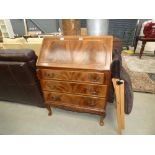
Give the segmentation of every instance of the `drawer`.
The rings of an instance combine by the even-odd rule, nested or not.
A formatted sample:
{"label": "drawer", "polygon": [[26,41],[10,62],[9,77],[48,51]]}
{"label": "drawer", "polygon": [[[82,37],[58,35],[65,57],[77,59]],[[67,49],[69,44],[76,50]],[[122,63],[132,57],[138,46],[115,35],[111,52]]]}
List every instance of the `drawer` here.
{"label": "drawer", "polygon": [[107,91],[107,85],[97,85],[93,84],[79,83],[62,81],[46,80],[41,80],[41,85],[43,90],[59,92],[64,93],[69,93],[78,94],[89,95],[93,96],[91,95],[102,97],[106,97]]}
{"label": "drawer", "polygon": [[69,105],[73,106],[88,107],[103,109],[105,108],[105,104],[106,102],[105,98],[88,97],[84,96],[68,94],[59,93],[44,91],[43,92],[46,104],[47,103],[51,103],[52,106],[52,101],[55,105],[56,103],[59,104],[66,105],[70,106]]}
{"label": "drawer", "polygon": [[59,70],[46,69],[43,69],[39,70],[39,78],[44,79],[49,79],[66,80],[71,81],[84,82],[95,83],[102,84],[107,83],[107,79],[105,75],[105,73],[93,72],[76,71]]}

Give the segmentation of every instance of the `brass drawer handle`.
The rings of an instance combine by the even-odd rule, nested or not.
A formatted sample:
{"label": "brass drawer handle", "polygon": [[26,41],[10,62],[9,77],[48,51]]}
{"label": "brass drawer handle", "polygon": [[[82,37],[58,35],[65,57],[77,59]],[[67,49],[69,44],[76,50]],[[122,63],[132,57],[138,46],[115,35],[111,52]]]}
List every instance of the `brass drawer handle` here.
{"label": "brass drawer handle", "polygon": [[54,101],[61,101],[61,97],[59,96],[51,96],[51,100]]}
{"label": "brass drawer handle", "polygon": [[53,94],[53,96],[49,93],[47,96],[48,101],[49,100],[56,101],[60,101],[61,100],[61,96],[57,95],[54,96]]}
{"label": "brass drawer handle", "polygon": [[56,86],[55,85],[47,84],[47,87],[51,90],[55,90],[56,88]]}
{"label": "brass drawer handle", "polygon": [[96,106],[97,102],[95,101],[97,100],[89,99],[85,102],[87,102],[87,105],[92,106]]}
{"label": "brass drawer handle", "polygon": [[99,90],[94,90],[96,91],[92,91],[91,94],[96,95],[100,94],[99,93]]}
{"label": "brass drawer handle", "polygon": [[97,88],[98,89],[88,87],[87,89],[87,93],[89,93],[93,95],[98,95],[99,93],[99,89]]}
{"label": "brass drawer handle", "polygon": [[94,75],[90,74],[89,73],[88,79],[91,81],[96,82],[100,80],[100,76],[98,74],[94,79]]}
{"label": "brass drawer handle", "polygon": [[55,76],[55,74],[53,73],[46,73],[46,76],[50,78],[54,78]]}

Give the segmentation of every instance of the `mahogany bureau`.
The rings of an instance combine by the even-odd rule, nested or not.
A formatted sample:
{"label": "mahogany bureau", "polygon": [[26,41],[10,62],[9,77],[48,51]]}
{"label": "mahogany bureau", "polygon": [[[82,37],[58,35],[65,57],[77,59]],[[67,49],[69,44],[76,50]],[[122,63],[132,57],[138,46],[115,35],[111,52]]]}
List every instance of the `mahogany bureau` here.
{"label": "mahogany bureau", "polygon": [[98,37],[90,36],[81,37],[75,36],[64,36],[62,37],[50,37],[44,38],[39,58],[37,63],[38,71],[38,77],[39,77],[46,106],[48,110],[50,115],[52,114],[51,107],[55,107],[80,112],[85,112],[100,115],[100,125],[104,125],[103,120],[105,116],[107,101],[109,90],[109,86],[111,83],[111,74],[110,67],[112,59],[112,50],[113,36],[102,36]]}

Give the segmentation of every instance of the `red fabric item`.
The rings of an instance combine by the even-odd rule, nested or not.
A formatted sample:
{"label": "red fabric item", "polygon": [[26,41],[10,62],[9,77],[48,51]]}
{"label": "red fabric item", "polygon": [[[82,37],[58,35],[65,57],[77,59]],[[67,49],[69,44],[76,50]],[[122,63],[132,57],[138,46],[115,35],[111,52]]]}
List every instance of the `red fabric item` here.
{"label": "red fabric item", "polygon": [[144,28],[143,32],[145,37],[148,38],[155,38],[155,23],[150,22],[148,23],[144,26]]}

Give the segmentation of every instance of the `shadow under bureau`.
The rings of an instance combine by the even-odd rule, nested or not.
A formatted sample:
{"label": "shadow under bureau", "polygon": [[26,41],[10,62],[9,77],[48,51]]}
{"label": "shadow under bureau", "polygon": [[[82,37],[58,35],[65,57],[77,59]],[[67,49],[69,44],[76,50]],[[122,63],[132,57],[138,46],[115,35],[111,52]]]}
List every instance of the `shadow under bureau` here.
{"label": "shadow under bureau", "polygon": [[79,112],[85,112],[100,115],[100,125],[104,124],[103,120],[105,116],[108,95],[109,93],[109,87],[111,83],[111,74],[110,67],[112,59],[112,46],[113,40],[112,36],[103,36],[97,37],[87,36],[83,37],[73,36],[64,36],[62,37],[50,37],[44,38],[39,58],[37,63],[38,71],[38,76],[40,80],[42,90],[44,97],[45,103],[50,115],[52,114],[51,107],[56,107]]}

